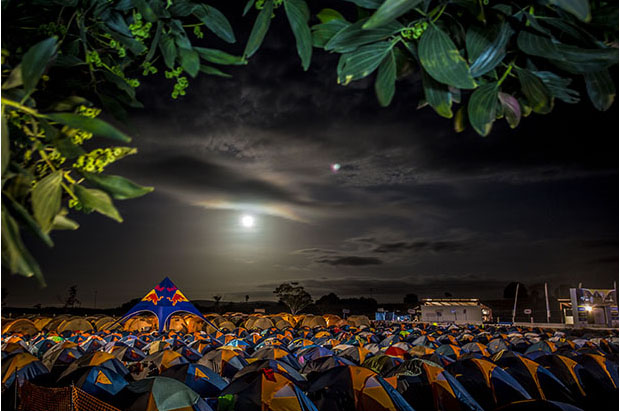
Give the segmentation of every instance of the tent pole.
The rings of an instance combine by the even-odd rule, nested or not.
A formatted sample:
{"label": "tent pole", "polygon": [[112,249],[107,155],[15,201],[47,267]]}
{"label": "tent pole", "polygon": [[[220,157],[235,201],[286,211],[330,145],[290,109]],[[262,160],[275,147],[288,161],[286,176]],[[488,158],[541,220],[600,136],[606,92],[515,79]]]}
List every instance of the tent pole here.
{"label": "tent pole", "polygon": [[518,281],[516,287],[514,303],[512,315],[512,322],[514,325],[516,314],[517,301],[519,288],[520,283]]}
{"label": "tent pole", "polygon": [[544,286],[545,288],[546,310],[547,310],[547,323],[550,323],[550,318],[551,316],[549,303],[548,292],[548,288],[547,283],[546,281]]}

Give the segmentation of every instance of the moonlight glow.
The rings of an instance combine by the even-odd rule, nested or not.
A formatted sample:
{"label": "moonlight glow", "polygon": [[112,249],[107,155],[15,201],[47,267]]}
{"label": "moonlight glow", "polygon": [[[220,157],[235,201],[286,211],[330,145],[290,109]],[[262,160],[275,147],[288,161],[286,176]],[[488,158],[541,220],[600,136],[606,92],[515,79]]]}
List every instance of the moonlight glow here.
{"label": "moonlight glow", "polygon": [[252,228],[255,224],[255,220],[253,216],[249,215],[243,215],[240,219],[240,224],[244,227],[248,228]]}

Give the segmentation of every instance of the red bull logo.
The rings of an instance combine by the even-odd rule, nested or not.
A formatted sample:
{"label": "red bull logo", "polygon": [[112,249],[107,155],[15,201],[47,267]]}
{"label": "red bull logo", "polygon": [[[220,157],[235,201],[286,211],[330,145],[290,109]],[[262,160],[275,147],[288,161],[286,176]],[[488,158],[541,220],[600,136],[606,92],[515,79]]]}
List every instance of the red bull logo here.
{"label": "red bull logo", "polygon": [[154,304],[152,305],[157,305],[159,300],[160,300],[163,298],[158,296],[154,289],[153,289],[141,300],[144,301],[149,301]]}
{"label": "red bull logo", "polygon": [[170,297],[166,298],[171,301],[173,306],[174,306],[179,302],[189,302],[189,300],[177,289],[171,299]]}

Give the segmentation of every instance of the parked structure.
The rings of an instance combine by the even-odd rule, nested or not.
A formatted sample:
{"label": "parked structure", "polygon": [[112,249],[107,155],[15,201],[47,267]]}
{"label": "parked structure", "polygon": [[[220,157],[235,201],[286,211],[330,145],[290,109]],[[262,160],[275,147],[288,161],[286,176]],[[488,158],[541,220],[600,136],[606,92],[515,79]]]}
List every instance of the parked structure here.
{"label": "parked structure", "polygon": [[477,299],[473,298],[469,299],[441,298],[443,299],[422,299],[421,314],[421,322],[439,322],[462,323],[479,323],[492,321],[492,312],[491,308],[483,304]]}

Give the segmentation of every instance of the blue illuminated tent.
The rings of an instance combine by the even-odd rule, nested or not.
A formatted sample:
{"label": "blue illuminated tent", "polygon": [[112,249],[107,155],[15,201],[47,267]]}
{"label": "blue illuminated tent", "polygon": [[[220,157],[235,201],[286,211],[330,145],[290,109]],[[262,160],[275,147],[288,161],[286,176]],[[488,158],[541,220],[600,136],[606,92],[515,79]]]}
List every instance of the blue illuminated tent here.
{"label": "blue illuminated tent", "polygon": [[161,332],[167,328],[172,315],[179,312],[185,312],[193,314],[199,317],[217,329],[213,324],[203,317],[203,316],[167,276],[166,278],[146,294],[143,299],[126,313],[118,322],[123,322],[143,312],[149,312],[153,314],[158,318],[159,330]]}

